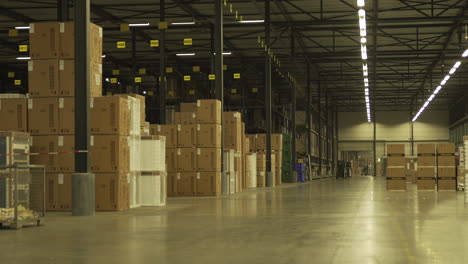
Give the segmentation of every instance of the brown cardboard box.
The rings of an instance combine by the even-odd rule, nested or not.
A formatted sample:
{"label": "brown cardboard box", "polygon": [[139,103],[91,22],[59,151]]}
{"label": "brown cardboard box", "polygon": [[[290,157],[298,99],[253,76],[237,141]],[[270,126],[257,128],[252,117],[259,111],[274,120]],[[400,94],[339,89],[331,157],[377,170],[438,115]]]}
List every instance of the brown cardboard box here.
{"label": "brown cardboard box", "polygon": [[61,136],[58,136],[58,151],[62,153],[64,153],[57,156],[57,163],[56,167],[59,172],[70,173],[75,171],[75,154],[73,153],[75,150],[75,136],[73,135],[65,135]]}
{"label": "brown cardboard box", "polygon": [[[65,97],[71,97],[75,96],[75,60],[59,60],[59,72],[58,70],[59,78],[58,77],[59,84],[59,95]],[[90,97],[98,97],[102,96],[102,64],[95,62],[91,61],[90,66],[89,76],[90,80]]]}
{"label": "brown cardboard box", "polygon": [[59,58],[60,43],[59,42],[59,34],[60,30],[59,23],[55,22],[42,22],[40,23],[34,23],[30,25],[29,35],[30,55],[33,60],[40,59],[48,59]]}
{"label": "brown cardboard box", "polygon": [[281,134],[272,134],[271,139],[272,149],[277,151],[281,151],[283,148],[283,135]]}
{"label": "brown cardboard box", "polygon": [[193,148],[197,146],[197,125],[177,125],[177,144],[179,148]]}
{"label": "brown cardboard box", "polygon": [[128,99],[117,96],[107,96],[101,97],[91,98],[91,133],[97,135],[129,135],[130,131],[130,111]]}
{"label": "brown cardboard box", "polygon": [[19,98],[20,99],[0,99],[0,131],[11,131],[28,132],[28,126],[27,128],[28,123],[27,116],[27,99],[23,99]]}
{"label": "brown cardboard box", "polygon": [[[42,153],[59,152],[59,147],[58,136],[50,135],[52,136],[33,136],[31,139],[32,143],[30,149],[31,153]],[[55,172],[59,171],[58,164],[58,155],[30,155],[30,163],[33,165],[46,165],[46,172]]]}
{"label": "brown cardboard box", "polygon": [[456,166],[455,156],[438,156],[437,159],[437,163],[439,167],[442,166]]}
{"label": "brown cardboard box", "polygon": [[406,161],[405,157],[400,157],[396,156],[398,157],[388,157],[387,160],[387,166],[390,167],[397,167],[395,166],[406,168]]}
{"label": "brown cardboard box", "polygon": [[232,124],[237,124],[242,125],[242,116],[240,112],[223,112],[223,125]]}
{"label": "brown cardboard box", "polygon": [[457,175],[456,171],[456,167],[448,167],[450,166],[444,167],[440,167],[440,165],[437,169],[437,177],[456,177]]}
{"label": "brown cardboard box", "polygon": [[256,149],[259,150],[266,150],[266,134],[257,134],[256,141]]}
{"label": "brown cardboard box", "polygon": [[257,187],[265,187],[266,185],[266,172],[264,171],[257,171]]}
{"label": "brown cardboard box", "polygon": [[197,103],[180,103],[180,112],[196,112],[197,107]]}
{"label": "brown cardboard box", "polygon": [[405,178],[406,176],[406,170],[407,169],[403,168],[387,167],[387,172],[386,176],[389,178]]}
{"label": "brown cardboard box", "polygon": [[220,148],[199,148],[196,150],[197,158],[197,171],[204,172],[221,172],[222,169],[221,150]]}
{"label": "brown cardboard box", "polygon": [[175,115],[175,120],[176,124],[191,125],[197,124],[196,123],[196,113],[194,112],[176,112]]}
{"label": "brown cardboard box", "polygon": [[404,179],[387,179],[387,190],[392,191],[406,191],[406,180]]}
{"label": "brown cardboard box", "polygon": [[435,178],[436,176],[435,167],[418,167],[417,171],[416,172],[416,177],[421,178]]}
{"label": "brown cardboard box", "polygon": [[72,197],[71,178],[71,174],[67,173],[46,173],[46,191],[45,195],[46,199],[46,211],[70,211],[72,208]]}
{"label": "brown cardboard box", "polygon": [[129,171],[130,167],[130,159],[129,152],[130,150],[128,138],[127,136],[113,135],[95,135],[90,138],[91,144],[90,150],[91,164],[91,170],[94,172],[125,172]]}
{"label": "brown cardboard box", "polygon": [[197,171],[197,149],[195,148],[178,148],[177,151],[177,161],[178,171],[183,172],[193,172]]}
{"label": "brown cardboard box", "polygon": [[120,211],[129,209],[129,189],[128,178],[129,176],[127,172],[119,172],[115,173],[95,173],[95,188],[96,210],[99,211]]}
{"label": "brown cardboard box", "polygon": [[256,154],[257,160],[257,170],[266,170],[266,153],[264,152],[257,152],[257,156]]}
{"label": "brown cardboard box", "polygon": [[439,178],[437,182],[437,189],[440,191],[448,190],[452,191],[456,191],[456,179],[454,179],[448,178],[444,179]]}
{"label": "brown cardboard box", "polygon": [[178,158],[178,149],[176,148],[166,148],[166,164],[168,172],[174,172],[178,171],[178,162],[177,164]]}
{"label": "brown cardboard box", "polygon": [[405,153],[405,145],[403,144],[387,144],[387,155],[404,155]]}
{"label": "brown cardboard box", "polygon": [[221,148],[221,136],[222,126],[217,124],[197,124],[197,139],[196,144],[197,142],[197,147],[202,148]]}
{"label": "brown cardboard box", "polygon": [[221,195],[221,172],[199,172],[197,173],[196,174],[196,194],[199,196],[217,196]]}
{"label": "brown cardboard box", "polygon": [[204,124],[221,124],[222,114],[222,108],[221,103],[219,100],[209,99],[207,100],[198,100],[197,103],[197,123]]}
{"label": "brown cardboard box", "polygon": [[176,188],[178,197],[179,196],[191,196],[195,195],[196,191],[196,177],[197,173],[195,172],[178,172],[180,173],[176,173],[176,180],[177,178],[176,184],[177,188]]}
{"label": "brown cardboard box", "polygon": [[28,99],[28,128],[31,135],[51,135],[58,134],[58,98],[36,98]]}
{"label": "brown cardboard box", "polygon": [[169,148],[176,148],[178,147],[177,140],[177,125],[150,125],[150,131],[151,135],[156,135],[165,136],[166,138],[166,147]]}
{"label": "brown cardboard box", "polygon": [[421,154],[435,154],[436,152],[435,144],[417,144],[417,151],[418,155]]}
{"label": "brown cardboard box", "polygon": [[239,122],[237,123],[226,123],[223,128],[224,136],[224,148],[230,149],[234,149],[236,151],[242,151],[242,138],[244,135],[241,128],[241,123]]}
{"label": "brown cardboard box", "polygon": [[[66,22],[64,23],[60,23],[60,57],[67,59],[75,59],[75,42],[74,22]],[[103,35],[102,28],[96,25],[97,24],[90,23],[89,33],[90,35],[90,58],[92,62],[102,63],[102,57]]]}
{"label": "brown cardboard box", "polygon": [[445,143],[441,144],[437,144],[437,153],[440,154],[454,154],[455,152],[455,145],[452,143]]}
{"label": "brown cardboard box", "polygon": [[59,60],[55,59],[48,59],[46,60],[32,60],[28,62],[28,67],[29,95],[31,98],[40,97],[51,97],[59,95]]}
{"label": "brown cardboard box", "polygon": [[417,186],[418,190],[429,190],[434,191],[435,189],[436,184],[436,180],[434,179],[423,179],[425,180],[418,179],[417,182]]}
{"label": "brown cardboard box", "polygon": [[59,108],[58,112],[59,122],[59,134],[64,135],[71,134],[75,134],[75,98],[73,97],[62,97],[64,98],[59,98]]}
{"label": "brown cardboard box", "polygon": [[250,140],[244,133],[243,142],[243,152],[246,153],[250,152]]}
{"label": "brown cardboard box", "polygon": [[434,156],[419,156],[417,161],[418,167],[423,166],[436,166],[436,157]]}
{"label": "brown cardboard box", "polygon": [[172,196],[176,196],[177,194],[177,172],[169,172],[167,178],[167,195],[171,197]]}
{"label": "brown cardboard box", "polygon": [[282,184],[282,169],[277,167],[275,169],[275,184],[278,185]]}
{"label": "brown cardboard box", "polygon": [[256,148],[256,144],[257,134],[246,134],[246,136],[249,140],[249,149],[250,151],[254,151],[258,150]]}
{"label": "brown cardboard box", "polygon": [[140,100],[140,122],[141,126],[145,126],[146,124],[147,123],[149,127],[149,123],[147,122],[146,121],[146,97],[138,94],[119,94],[116,96],[119,96],[125,98],[130,97],[128,96],[133,97]]}

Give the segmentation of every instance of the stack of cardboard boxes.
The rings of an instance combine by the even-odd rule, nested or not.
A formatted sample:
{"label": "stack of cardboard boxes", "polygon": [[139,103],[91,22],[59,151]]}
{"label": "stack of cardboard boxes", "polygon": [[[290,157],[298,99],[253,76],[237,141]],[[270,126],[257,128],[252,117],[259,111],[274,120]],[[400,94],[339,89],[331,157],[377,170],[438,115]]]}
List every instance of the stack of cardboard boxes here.
{"label": "stack of cardboard boxes", "polygon": [[234,170],[232,175],[233,179],[230,179],[230,182],[234,182],[235,192],[241,192],[245,187],[245,182],[246,182],[244,169],[245,165],[245,161],[244,146],[246,143],[242,141],[245,136],[244,129],[245,125],[242,121],[240,112],[224,112],[223,115],[223,146],[225,150],[234,150]]}
{"label": "stack of cardboard boxes", "polygon": [[[257,187],[266,187],[266,134],[250,134],[246,136],[250,142],[250,151],[257,154]],[[273,182],[273,186],[280,185],[282,182],[282,163],[283,141],[283,134],[272,134],[271,137],[272,159],[271,163]]]}
{"label": "stack of cardboard boxes", "polygon": [[442,191],[447,190],[452,191],[456,191],[457,185],[457,176],[455,154],[455,145],[451,143],[446,143],[444,144],[438,144],[437,147],[437,190]]}
{"label": "stack of cardboard boxes", "polygon": [[387,190],[391,190],[406,191],[406,169],[405,148],[405,144],[388,144],[387,147]]}
{"label": "stack of cardboard boxes", "polygon": [[417,172],[416,174],[417,178],[417,184],[418,190],[435,190],[436,184],[436,151],[435,144],[417,144],[418,151],[418,155]]}
{"label": "stack of cardboard boxes", "polygon": [[457,190],[464,190],[465,188],[465,149],[463,145],[458,147],[459,158],[459,162],[457,170]]}

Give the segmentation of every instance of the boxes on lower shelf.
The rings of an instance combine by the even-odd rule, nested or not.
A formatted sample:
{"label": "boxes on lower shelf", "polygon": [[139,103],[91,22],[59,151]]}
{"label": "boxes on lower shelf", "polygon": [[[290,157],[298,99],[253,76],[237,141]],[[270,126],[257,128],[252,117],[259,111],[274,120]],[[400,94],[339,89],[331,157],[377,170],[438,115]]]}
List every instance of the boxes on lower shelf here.
{"label": "boxes on lower shelf", "polygon": [[422,178],[418,178],[417,181],[417,189],[420,190],[427,190],[434,191],[436,186],[436,179],[434,178],[426,178],[428,179]]}
{"label": "boxes on lower shelf", "polygon": [[95,189],[96,211],[120,211],[129,209],[129,193],[128,172],[118,172],[116,173],[95,173]]}
{"label": "boxes on lower shelf", "polygon": [[387,190],[400,191],[406,191],[406,179],[404,178],[387,178]]}
{"label": "boxes on lower shelf", "polygon": [[216,196],[221,195],[221,172],[172,172],[168,174],[167,187],[168,196]]}

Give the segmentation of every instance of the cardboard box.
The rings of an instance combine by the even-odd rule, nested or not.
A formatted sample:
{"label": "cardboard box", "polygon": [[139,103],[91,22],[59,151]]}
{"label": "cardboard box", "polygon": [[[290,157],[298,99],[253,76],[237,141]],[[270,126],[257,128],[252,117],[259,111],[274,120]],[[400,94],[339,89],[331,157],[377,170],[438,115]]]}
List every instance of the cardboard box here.
{"label": "cardboard box", "polygon": [[418,179],[417,182],[417,189],[420,190],[429,190],[434,191],[436,186],[436,180],[434,179],[427,179],[421,180],[423,179]]}
{"label": "cardboard box", "polygon": [[246,153],[250,152],[250,140],[244,133],[243,142],[243,152]]}
{"label": "cardboard box", "polygon": [[17,98],[19,99],[0,99],[0,131],[9,131],[28,132],[27,106],[27,99]]}
{"label": "cardboard box", "polygon": [[439,178],[437,182],[437,187],[438,191],[455,191],[457,190],[456,185],[456,179],[451,179],[449,178],[445,179],[441,179]]}
{"label": "cardboard box", "polygon": [[[32,136],[31,141],[31,145],[30,149],[31,153],[44,153],[59,152],[59,147],[58,136],[54,135],[49,136]],[[58,155],[30,155],[30,163],[33,165],[42,165],[46,166],[46,172],[59,172],[58,163]]]}
{"label": "cardboard box", "polygon": [[271,137],[271,144],[272,149],[278,151],[282,151],[283,147],[283,135],[281,134],[272,134]]}
{"label": "cardboard box", "polygon": [[177,161],[178,171],[183,172],[193,172],[197,171],[197,149],[193,148],[178,148],[177,151]]}
{"label": "cardboard box", "polygon": [[257,152],[256,158],[257,160],[257,170],[266,170],[266,153],[264,152]]}
{"label": "cardboard box", "polygon": [[221,149],[219,148],[198,148],[196,151],[198,157],[197,158],[197,171],[204,172],[221,172],[222,170]]}
{"label": "cardboard box", "polygon": [[439,167],[442,166],[456,166],[455,156],[438,156],[437,159],[437,163]]}
{"label": "cardboard box", "polygon": [[197,103],[197,108],[196,112],[197,116],[197,123],[202,124],[221,124],[222,116],[222,108],[221,103],[219,100],[209,99],[207,100],[198,100]]}
{"label": "cardboard box", "polygon": [[417,163],[418,167],[423,166],[436,166],[436,157],[434,156],[419,156],[418,159]]}
{"label": "cardboard box", "polygon": [[71,173],[47,173],[45,181],[46,183],[46,191],[45,195],[46,199],[46,211],[70,211],[72,208],[72,188]]}
{"label": "cardboard box", "polygon": [[28,128],[31,135],[51,135],[58,134],[58,98],[36,98],[28,99]]}
{"label": "cardboard box", "polygon": [[455,145],[452,143],[445,143],[441,144],[437,144],[437,153],[440,154],[454,154],[455,152]]}
{"label": "cardboard box", "polygon": [[444,167],[440,167],[440,165],[437,169],[437,177],[456,177],[457,175],[456,167],[448,167],[450,166]]}
{"label": "cardboard box", "polygon": [[435,154],[436,152],[435,144],[417,144],[417,151],[418,155],[421,154]]}
{"label": "cardboard box", "polygon": [[224,148],[233,149],[236,151],[242,151],[242,138],[244,135],[241,128],[241,124],[240,122],[238,123],[226,123],[223,128],[224,136]]}
{"label": "cardboard box", "polygon": [[95,135],[90,138],[91,144],[90,150],[91,164],[91,170],[94,172],[126,172],[130,170],[130,150],[128,138],[127,136],[113,135]]}
{"label": "cardboard box", "polygon": [[201,172],[203,173],[198,172],[197,174],[196,172],[196,195],[201,196],[217,196],[221,195],[221,172]]}
{"label": "cardboard box", "polygon": [[65,135],[61,136],[58,136],[58,148],[59,152],[64,153],[59,155],[57,161],[58,163],[56,167],[57,168],[59,172],[70,173],[75,171],[75,136],[73,135]]}
{"label": "cardboard box", "polygon": [[257,134],[246,134],[246,136],[249,140],[249,149],[250,151],[254,151],[258,150],[256,148],[256,144]]}
{"label": "cardboard box", "polygon": [[387,190],[392,191],[406,191],[406,179],[387,179]]}
{"label": "cardboard box", "polygon": [[[58,70],[59,78],[59,95],[63,97],[75,97],[75,60],[59,60],[59,72]],[[89,69],[89,73],[90,97],[98,97],[102,96],[102,64],[95,62],[91,61]]]}
{"label": "cardboard box", "polygon": [[197,138],[196,142],[198,148],[221,148],[221,138],[222,126],[217,124],[198,124],[196,125],[197,129]]}
{"label": "cardboard box", "polygon": [[257,187],[265,187],[266,185],[266,172],[264,171],[257,171]]}
{"label": "cardboard box", "polygon": [[177,129],[177,125],[150,125],[150,131],[151,135],[155,135],[164,136],[166,137],[166,147],[169,148],[176,148],[178,147],[177,140],[178,136],[176,135],[178,134]]}
{"label": "cardboard box", "polygon": [[167,178],[167,194],[169,197],[178,195],[177,194],[177,172],[169,172]]}
{"label": "cardboard box", "polygon": [[405,155],[405,145],[403,144],[387,144],[387,155]]}
{"label": "cardboard box", "polygon": [[418,167],[418,169],[416,172],[416,177],[421,178],[435,178],[436,176],[436,174],[435,167]]}
{"label": "cardboard box", "polygon": [[119,172],[115,173],[95,173],[95,189],[96,211],[120,211],[129,209],[129,176],[127,172]]}
{"label": "cardboard box", "polygon": [[177,196],[191,196],[195,195],[196,191],[196,177],[197,173],[195,172],[178,172],[180,173],[176,173],[176,179],[177,179],[176,183],[177,189],[176,187],[176,192]]}
{"label": "cardboard box", "polygon": [[59,23],[55,22],[42,22],[40,23],[34,23],[30,24],[29,35],[29,43],[30,55],[33,60],[42,59],[40,60],[49,59],[59,59],[60,48],[59,37],[60,28]]}
{"label": "cardboard box", "polygon": [[73,97],[62,97],[64,98],[59,98],[59,107],[58,112],[59,122],[59,134],[64,135],[76,134],[75,133],[75,98]]}
{"label": "cardboard box", "polygon": [[130,131],[130,105],[128,99],[117,96],[107,96],[103,97],[91,98],[91,133],[97,135],[129,135]]}
{"label": "cardboard box", "polygon": [[275,167],[275,184],[278,185],[282,184],[282,169],[277,167],[276,169]]}
{"label": "cardboard box", "polygon": [[[60,57],[67,59],[75,59],[75,39],[74,22],[65,22],[59,24],[60,30]],[[89,31],[90,39],[90,49],[89,49],[91,61],[96,62],[102,64],[103,46],[103,32],[102,28],[93,23],[90,23]]]}
{"label": "cardboard box", "polygon": [[166,155],[165,160],[166,158],[166,163],[167,171],[170,172],[174,172],[178,171],[178,162],[177,164],[178,158],[178,152],[177,148],[166,148]]}
{"label": "cardboard box", "polygon": [[150,123],[146,122],[146,97],[138,94],[119,94],[116,96],[119,96],[125,98],[129,97],[133,97],[140,100],[140,124],[143,126],[147,124],[149,128],[149,124]]}
{"label": "cardboard box", "polygon": [[180,103],[180,112],[196,112],[197,108],[197,103]]}
{"label": "cardboard box", "polygon": [[387,172],[386,176],[389,178],[405,178],[406,176],[406,169],[404,168],[397,168],[387,167]]}
{"label": "cardboard box", "polygon": [[191,125],[193,125],[197,123],[196,114],[195,112],[175,112],[175,120],[176,124]]}
{"label": "cardboard box", "polygon": [[259,150],[266,150],[266,134],[257,134],[256,141],[256,149]]}
{"label": "cardboard box", "polygon": [[401,167],[406,168],[406,161],[405,157],[399,156],[395,156],[397,157],[388,157],[387,160],[387,166],[390,167]]}
{"label": "cardboard box", "polygon": [[28,62],[28,79],[29,95],[31,98],[40,97],[51,97],[59,95],[59,60],[55,59],[49,59],[47,60],[32,60]]}
{"label": "cardboard box", "polygon": [[180,148],[193,148],[197,146],[197,125],[177,125],[177,146]]}

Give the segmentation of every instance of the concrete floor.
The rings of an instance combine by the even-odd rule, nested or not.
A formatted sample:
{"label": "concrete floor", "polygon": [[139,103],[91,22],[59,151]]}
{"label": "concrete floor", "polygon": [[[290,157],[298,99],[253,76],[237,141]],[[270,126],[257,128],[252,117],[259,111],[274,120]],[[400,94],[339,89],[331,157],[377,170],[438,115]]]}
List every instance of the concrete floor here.
{"label": "concrete floor", "polygon": [[49,214],[45,226],[25,229],[18,231],[0,230],[0,264],[18,263],[24,264],[61,263],[83,264],[88,263],[171,263],[224,263],[308,263],[451,263],[468,263],[468,210],[465,206],[463,194],[452,192],[416,192],[413,185],[408,192],[385,192],[385,180],[368,177],[356,177],[348,180],[325,179],[307,184],[284,185],[280,188],[249,191],[236,195],[217,198],[171,198],[167,207],[158,209],[142,208],[121,213],[100,213],[95,217],[71,217],[66,214]]}

